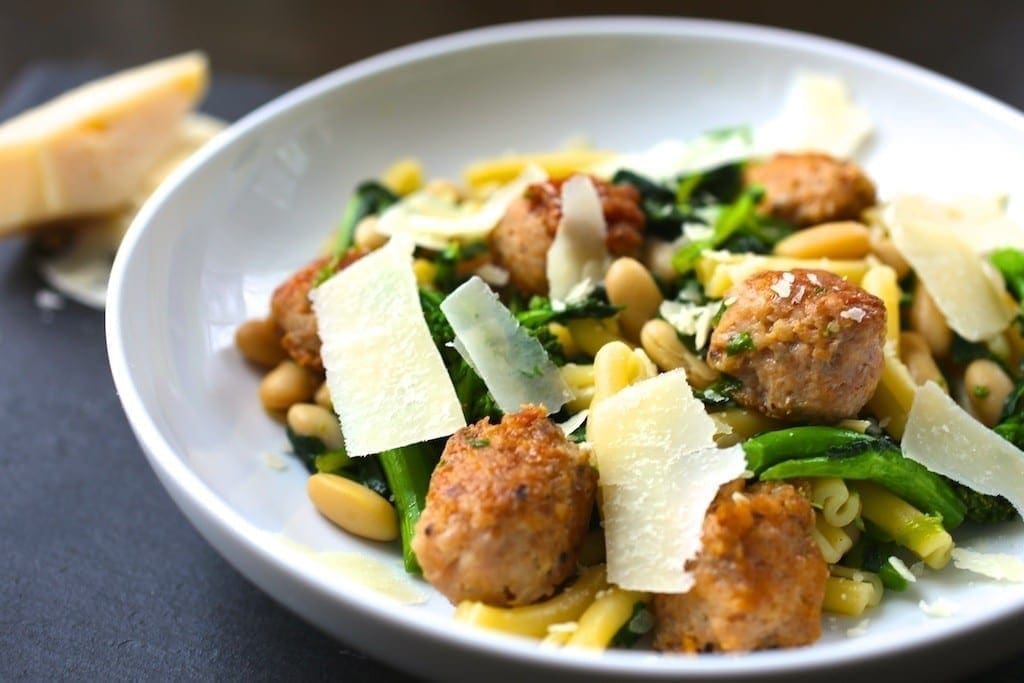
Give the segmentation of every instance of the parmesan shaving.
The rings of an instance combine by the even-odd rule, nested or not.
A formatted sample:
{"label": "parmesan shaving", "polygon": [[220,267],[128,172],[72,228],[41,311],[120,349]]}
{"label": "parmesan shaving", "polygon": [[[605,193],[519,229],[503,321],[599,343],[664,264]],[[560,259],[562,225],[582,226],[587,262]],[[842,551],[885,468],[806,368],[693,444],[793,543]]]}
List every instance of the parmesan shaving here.
{"label": "parmesan shaving", "polygon": [[713,447],[714,423],[694,396],[682,370],[674,370],[633,385],[601,401],[592,411],[587,427],[600,473],[609,581],[629,590],[681,593],[691,589],[694,578],[683,568],[700,550],[704,516],[721,485],[742,475],[747,465],[741,446],[720,450]]}
{"label": "parmesan shaving", "polygon": [[588,279],[595,281],[602,281],[610,262],[606,244],[607,227],[600,198],[591,180],[584,176],[574,176],[563,184],[561,192],[562,218],[546,258],[546,273],[549,284],[549,295],[552,300],[564,302],[574,287]]}
{"label": "parmesan shaving", "polygon": [[971,416],[933,382],[929,382],[917,389],[907,421],[901,445],[905,456],[918,462],[934,472],[948,477],[978,492],[1006,497],[1020,513],[1024,510],[1024,453]]}
{"label": "parmesan shaving", "polygon": [[1013,319],[1015,311],[1004,298],[1005,288],[998,285],[988,274],[984,260],[965,240],[952,222],[942,219],[939,213],[918,198],[909,197],[896,200],[883,211],[883,220],[888,227],[894,245],[910,264],[953,330],[969,341],[983,341],[1003,331]]}
{"label": "parmesan shaving", "polygon": [[1000,247],[1012,247],[1024,250],[1024,229],[1006,215],[1007,199],[1006,195],[966,195],[944,202],[920,196],[909,195],[896,198],[892,203],[900,205],[903,212],[910,212],[926,221],[943,224],[955,233],[966,236],[966,243],[979,254],[986,254]]}
{"label": "parmesan shaving", "polygon": [[590,411],[585,409],[577,413],[558,425],[565,435],[569,435],[576,431],[581,426],[586,422]]}
{"label": "parmesan shaving", "polygon": [[467,200],[461,201],[452,197],[439,195],[429,187],[410,194],[383,212],[378,219],[377,230],[386,236],[407,235],[416,245],[430,249],[440,250],[452,241],[479,241],[485,239],[502,218],[513,201],[521,197],[529,185],[546,180],[548,175],[537,166],[530,165],[514,180],[498,188],[483,202]]}
{"label": "parmesan shaving", "polygon": [[449,435],[466,425],[457,394],[423,317],[411,257],[414,243],[405,238],[394,238],[384,247],[354,263],[311,291],[310,296],[321,340],[328,389],[335,409],[343,423],[346,448],[350,456],[361,456]]}
{"label": "parmesan shaving", "polygon": [[689,141],[674,139],[664,140],[642,152],[617,156],[598,165],[594,170],[600,177],[610,177],[619,169],[627,169],[656,180],[670,180],[680,175],[704,171],[749,158],[754,152],[751,133],[747,128],[736,128],[702,135]]}
{"label": "parmesan shaving", "polygon": [[780,115],[762,126],[755,133],[755,143],[759,153],[766,155],[779,151],[820,151],[841,158],[852,157],[872,133],[872,120],[864,109],[854,104],[843,81],[836,77],[818,73],[806,73],[798,76],[791,85]]}
{"label": "parmesan shaving", "polygon": [[1024,582],[1024,560],[1014,555],[982,553],[967,548],[957,547],[952,550],[952,558],[956,568],[973,572],[994,579],[1013,582]]}
{"label": "parmesan shaving", "polygon": [[526,404],[543,405],[549,414],[557,411],[572,395],[557,368],[552,362],[538,339],[526,332],[493,291],[478,277],[474,276],[449,295],[441,304],[441,309],[455,333],[454,347],[469,363],[485,383],[501,410],[507,413],[519,411]]}

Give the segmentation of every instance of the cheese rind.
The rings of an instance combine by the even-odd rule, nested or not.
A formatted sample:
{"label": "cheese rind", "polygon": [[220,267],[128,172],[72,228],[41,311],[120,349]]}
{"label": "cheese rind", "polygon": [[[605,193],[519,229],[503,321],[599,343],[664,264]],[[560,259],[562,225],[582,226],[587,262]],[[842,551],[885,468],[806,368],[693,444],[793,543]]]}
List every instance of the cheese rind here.
{"label": "cheese rind", "polygon": [[907,197],[896,200],[884,210],[883,219],[888,228],[894,245],[910,264],[953,330],[969,341],[984,341],[1006,329],[1017,312],[1007,302],[1003,289],[992,278],[984,260],[959,232],[953,229],[954,223],[943,219],[921,198]]}
{"label": "cheese rind", "polygon": [[917,390],[906,424],[901,445],[905,456],[978,492],[1006,497],[1019,512],[1024,512],[1024,453],[971,416],[933,382],[928,382]]}
{"label": "cheese rind", "polygon": [[603,513],[609,581],[627,589],[682,594],[693,586],[693,576],[685,571],[685,563],[700,551],[704,517],[720,486],[743,475],[747,463],[741,447],[718,449],[713,446],[715,426],[693,395],[682,370],[675,370],[627,387],[596,405],[588,418],[588,436],[597,459],[603,498]]}
{"label": "cheese rind", "polygon": [[528,404],[544,406],[548,414],[555,412],[573,395],[538,339],[526,332],[511,313],[500,301],[497,294],[486,285],[481,278],[474,276],[451,293],[441,304],[441,309],[455,333],[455,347],[482,379],[502,411],[508,413],[516,412]]}
{"label": "cheese rind", "polygon": [[137,190],[141,179],[170,149],[178,135],[180,123],[205,92],[208,78],[207,61],[201,53],[190,53],[119,73],[78,88],[0,125],[0,235],[38,223],[66,217],[110,211],[127,202]]}
{"label": "cheese rind", "polygon": [[413,243],[400,238],[351,265],[311,291],[310,296],[322,343],[322,353],[331,400],[343,426],[346,448],[350,456],[361,456],[449,435],[466,425],[461,406],[440,354],[433,341],[422,312],[411,262]]}

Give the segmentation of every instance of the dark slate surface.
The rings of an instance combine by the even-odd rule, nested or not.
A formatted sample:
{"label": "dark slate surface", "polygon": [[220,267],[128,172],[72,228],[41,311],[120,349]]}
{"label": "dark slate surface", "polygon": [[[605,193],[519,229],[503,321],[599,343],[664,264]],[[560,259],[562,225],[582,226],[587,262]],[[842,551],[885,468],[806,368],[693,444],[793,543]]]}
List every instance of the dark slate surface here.
{"label": "dark slate surface", "polygon": [[[377,681],[404,680],[403,676],[329,638],[278,606],[233,570],[196,533],[164,493],[135,442],[114,392],[106,360],[102,313],[67,302],[61,310],[48,311],[36,306],[36,295],[45,286],[34,271],[29,250],[20,239],[0,243],[0,431],[4,445],[0,450],[0,680],[98,679],[103,680],[314,680]],[[23,70],[0,102],[0,120],[100,72],[97,65],[42,63]],[[204,109],[225,118],[235,118],[284,90],[284,86],[248,78],[219,77]],[[977,675],[977,681],[1024,681],[1024,659],[1018,658]],[[968,653],[951,651],[951,657],[969,657]]]}

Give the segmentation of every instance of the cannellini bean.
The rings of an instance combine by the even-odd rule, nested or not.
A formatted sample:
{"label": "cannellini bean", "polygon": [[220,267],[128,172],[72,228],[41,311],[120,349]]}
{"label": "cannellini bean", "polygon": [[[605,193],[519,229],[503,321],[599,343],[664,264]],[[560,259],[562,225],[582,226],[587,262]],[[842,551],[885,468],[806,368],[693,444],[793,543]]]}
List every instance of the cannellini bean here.
{"label": "cannellini bean", "polygon": [[388,236],[381,233],[377,230],[378,220],[377,216],[367,216],[360,221],[355,230],[354,237],[354,245],[361,250],[372,251],[384,246],[388,241]]}
{"label": "cannellini bean", "polygon": [[314,402],[320,406],[333,411],[333,405],[328,386],[325,381],[318,388],[314,396]]}
{"label": "cannellini bean", "polygon": [[307,493],[314,506],[326,518],[343,529],[357,536],[378,541],[390,541],[398,538],[398,524],[395,510],[387,500],[367,487],[338,475],[323,473],[311,475],[307,484]]}
{"label": "cannellini bean", "polygon": [[623,307],[619,315],[620,326],[625,336],[633,341],[638,340],[643,324],[655,316],[663,300],[662,294],[650,272],[640,262],[628,257],[622,257],[615,260],[610,267],[605,278],[605,285],[609,301],[614,305]]}
{"label": "cannellini bean", "polygon": [[1013,388],[1013,382],[996,362],[985,359],[978,359],[969,364],[965,370],[964,383],[970,405],[979,420],[987,426],[992,427],[999,422],[1003,407]]}
{"label": "cannellini bean", "polygon": [[911,329],[921,334],[936,358],[945,358],[948,354],[952,344],[952,332],[947,323],[944,316],[920,281],[916,285],[908,316]]}
{"label": "cannellini bean", "polygon": [[330,450],[337,450],[344,447],[344,442],[339,422],[333,412],[319,405],[306,403],[294,403],[288,410],[286,418],[287,425],[298,435],[317,438]]}
{"label": "cannellini bean", "polygon": [[781,256],[797,258],[815,258],[856,259],[863,258],[870,250],[870,230],[864,225],[855,221],[843,221],[822,224],[797,231],[775,244],[774,253]]}
{"label": "cannellini bean", "polygon": [[948,393],[948,386],[937,364],[925,339],[919,332],[901,332],[899,354],[902,361],[907,368],[916,385],[922,385],[929,381],[934,381]]}
{"label": "cannellini bean", "polygon": [[644,263],[652,274],[663,281],[668,282],[675,280],[678,274],[673,265],[672,261],[676,248],[672,243],[655,238],[646,241],[644,253]]}
{"label": "cannellini bean", "polygon": [[319,384],[319,380],[312,372],[290,360],[285,360],[265,375],[260,384],[259,393],[261,401],[267,410],[276,411],[285,411],[293,404],[308,401],[312,398]]}
{"label": "cannellini bean", "polygon": [[890,239],[880,230],[876,230],[871,232],[871,252],[881,261],[892,268],[896,272],[898,279],[901,280],[909,274],[911,269],[910,264],[906,261]]}
{"label": "cannellini bean", "polygon": [[255,364],[267,368],[273,368],[288,356],[279,342],[281,334],[275,322],[269,318],[248,320],[240,325],[235,332],[235,343],[240,352],[246,359]]}
{"label": "cannellini bean", "polygon": [[719,373],[707,365],[706,362],[687,348],[680,339],[674,327],[663,319],[653,319],[644,324],[640,334],[641,346],[654,363],[664,372],[682,367],[686,372],[690,386],[700,389],[706,388],[719,377]]}

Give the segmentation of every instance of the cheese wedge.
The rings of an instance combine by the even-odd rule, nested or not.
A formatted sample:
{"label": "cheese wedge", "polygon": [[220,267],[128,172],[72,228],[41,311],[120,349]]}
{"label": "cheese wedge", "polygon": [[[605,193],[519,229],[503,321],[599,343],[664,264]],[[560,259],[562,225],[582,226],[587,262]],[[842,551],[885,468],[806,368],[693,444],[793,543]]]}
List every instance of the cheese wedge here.
{"label": "cheese wedge", "polygon": [[133,69],[87,84],[0,125],[0,235],[12,233],[42,222],[79,215],[108,212],[126,203],[139,188],[140,180],[168,153],[178,136],[180,123],[204,94],[208,79],[207,60],[201,53],[189,53]]}

